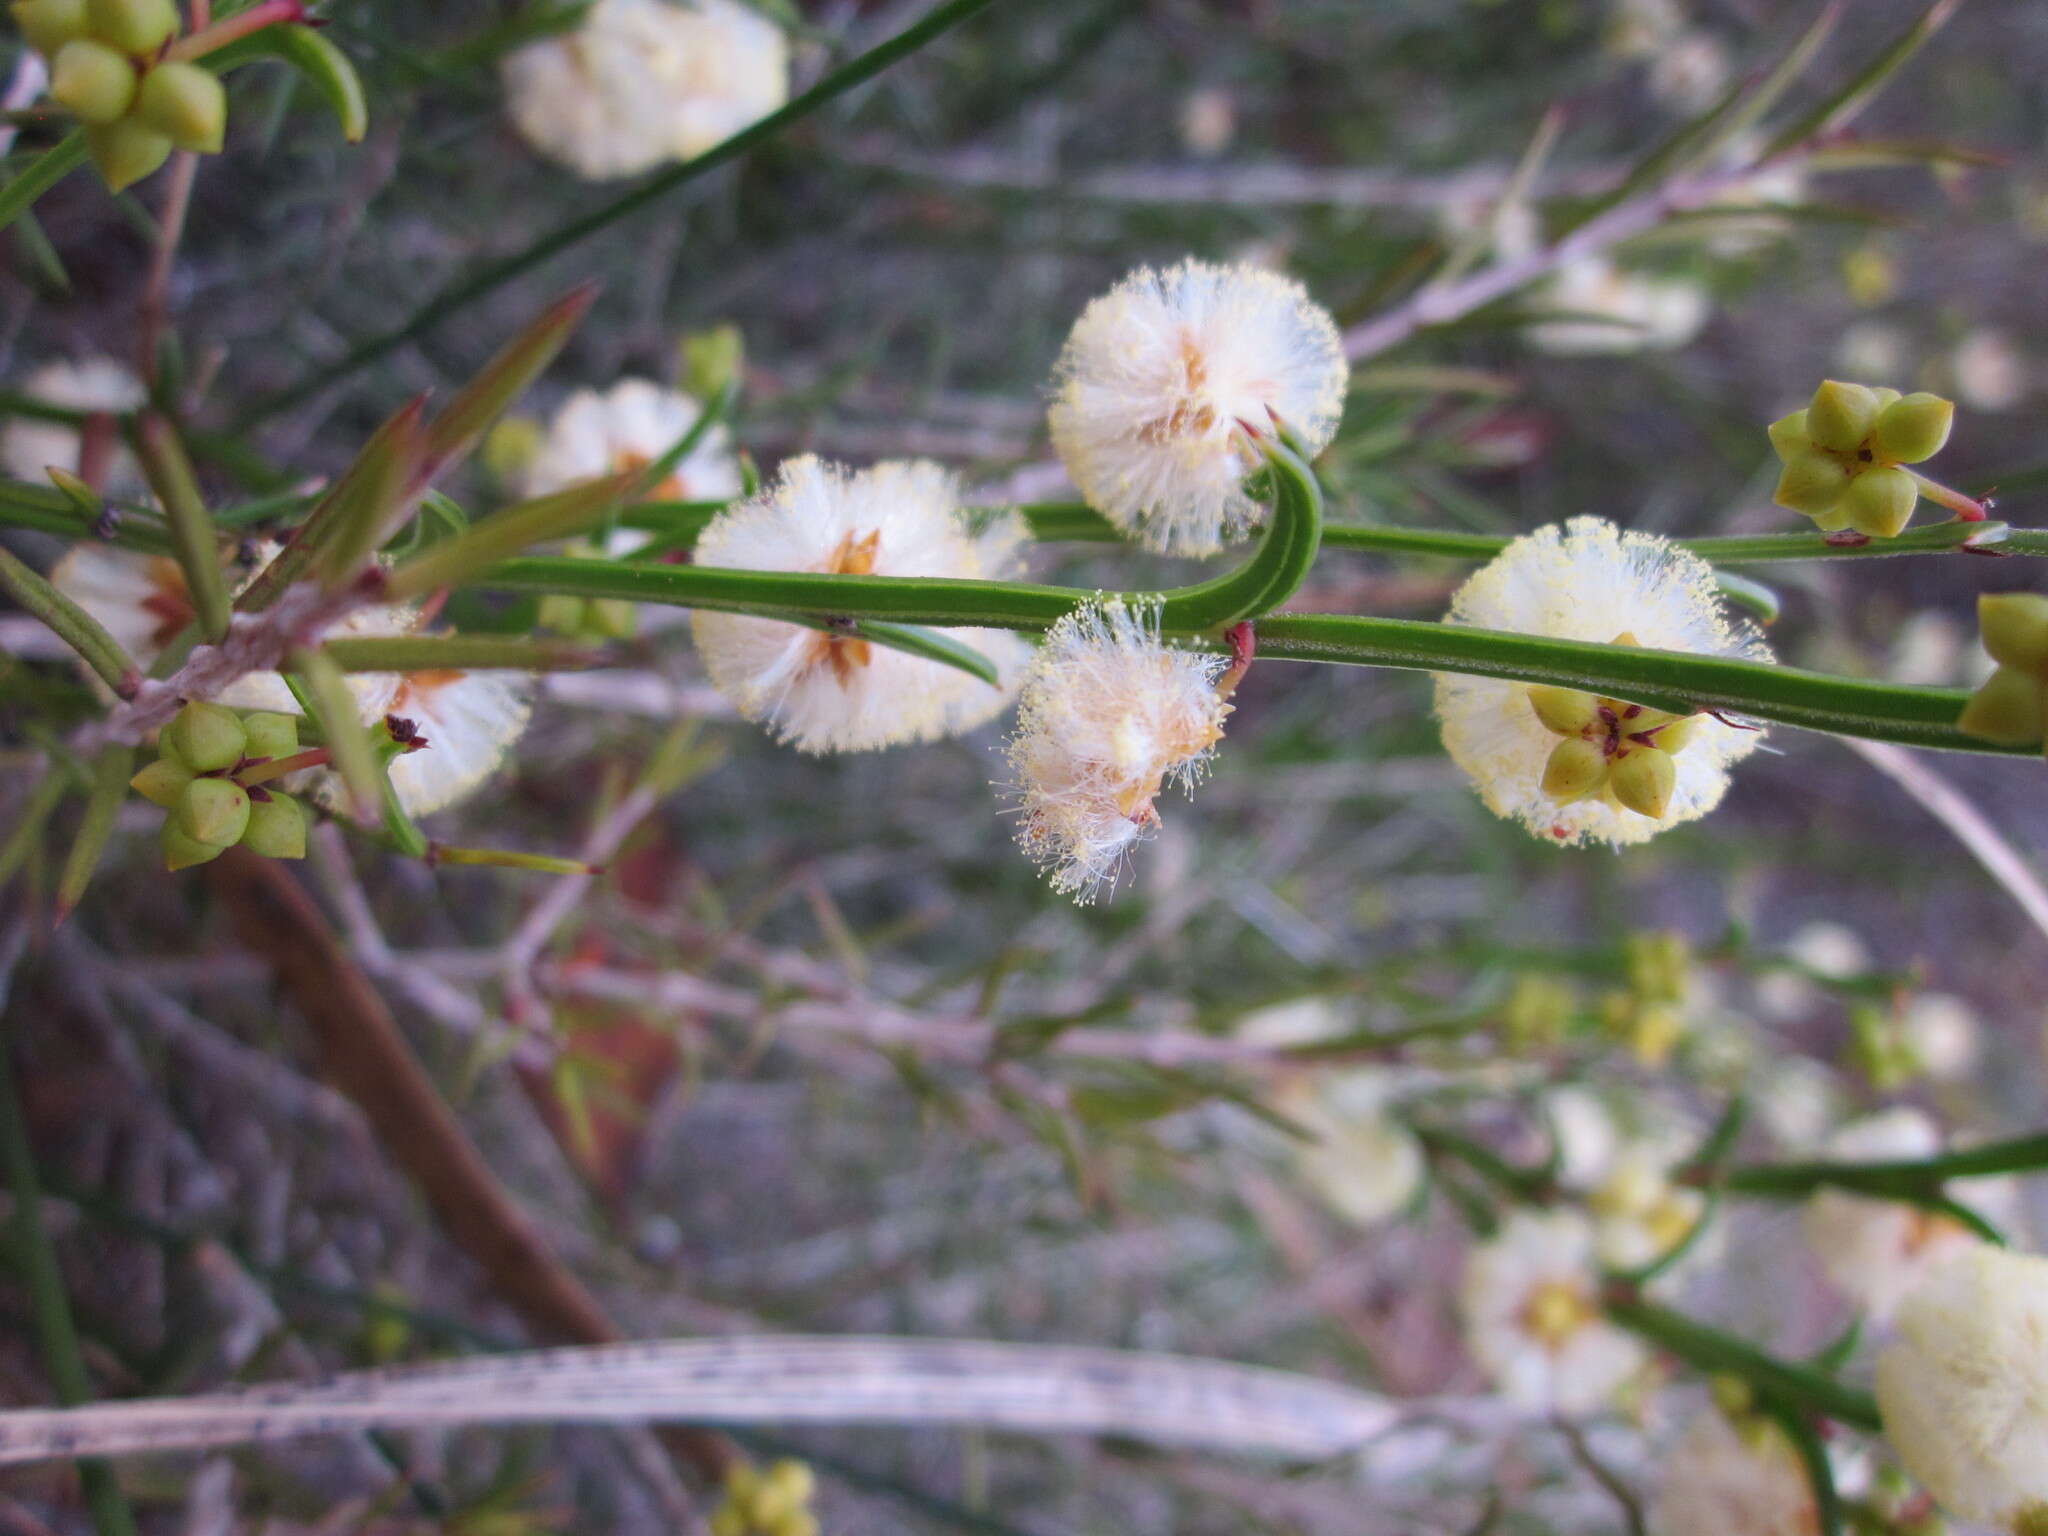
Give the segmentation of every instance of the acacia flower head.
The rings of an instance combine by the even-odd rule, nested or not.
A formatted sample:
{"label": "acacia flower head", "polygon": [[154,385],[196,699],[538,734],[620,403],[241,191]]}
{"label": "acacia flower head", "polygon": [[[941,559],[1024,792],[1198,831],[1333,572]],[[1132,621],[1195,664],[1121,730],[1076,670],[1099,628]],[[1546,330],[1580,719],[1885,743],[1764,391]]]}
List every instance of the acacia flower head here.
{"label": "acacia flower head", "polygon": [[1050,629],[1023,682],[1016,732],[1008,747],[1022,848],[1043,868],[1054,888],[1086,903],[1114,882],[1130,849],[1160,824],[1155,801],[1169,783],[1191,787],[1221,737],[1230,706],[1216,689],[1226,658],[1171,647],[1160,640],[1157,609],[1138,608],[1113,599],[1088,604],[1064,617]]}
{"label": "acacia flower head", "polygon": [[[0,427],[0,466],[17,479],[45,483],[49,467],[83,475],[97,487],[127,493],[142,487],[140,471],[117,437],[109,438],[105,463],[96,467],[83,462],[88,446],[77,426],[17,414]],[[94,357],[76,361],[53,361],[32,372],[22,385],[23,394],[45,404],[83,412],[125,413],[139,408],[147,397],[141,382],[129,367],[106,357]]]}
{"label": "acacia flower head", "polygon": [[[638,378],[618,380],[609,390],[578,389],[556,411],[537,450],[521,476],[525,496],[545,496],[597,478],[643,470],[654,464],[690,432],[702,414],[702,405],[691,395]],[[709,427],[692,450],[649,494],[659,500],[719,500],[739,496],[743,484],[729,431],[721,423]]]}
{"label": "acacia flower head", "polygon": [[529,44],[506,57],[502,70],[510,114],[521,135],[539,151],[591,180],[630,176],[667,160],[690,159],[781,106],[788,96],[788,46],[783,31],[741,0],[597,0],[573,30]]}
{"label": "acacia flower head", "polygon": [[1260,462],[1248,435],[1286,426],[1311,455],[1329,444],[1341,416],[1348,373],[1337,325],[1298,282],[1252,265],[1227,267],[1191,260],[1162,271],[1142,267],[1082,311],[1057,362],[1049,420],[1053,447],[1088,503],[1151,548],[1174,554],[1205,555],[1242,536],[1262,512],[1242,483]]}
{"label": "acacia flower head", "polygon": [[1953,1514],[2029,1536],[2048,1531],[2048,1260],[1980,1244],[1937,1268],[1906,1300],[1897,1317],[1898,1336],[1877,1358],[1875,1386],[1885,1431],[1907,1469]]}
{"label": "acacia flower head", "polygon": [[[1593,841],[1632,845],[1713,810],[1727,790],[1730,766],[1753,751],[1761,734],[1707,715],[1677,716],[1584,692],[1453,674],[1436,674],[1436,706],[1448,752],[1497,815],[1519,821],[1537,836],[1564,846]],[[1755,626],[1727,617],[1708,564],[1663,538],[1622,530],[1599,518],[1582,517],[1518,538],[1458,589],[1447,622],[1537,636],[1761,660],[1772,658]]]}
{"label": "acacia flower head", "polygon": [[1542,292],[1543,306],[1569,316],[1528,326],[1526,333],[1531,345],[1554,356],[1608,355],[1679,349],[1693,340],[1704,326],[1712,309],[1706,290],[1694,281],[1624,270],[1600,255],[1567,262]]}
{"label": "acacia flower head", "polygon": [[1749,1415],[1734,1423],[1717,1409],[1706,1409],[1691,1421],[1658,1468],[1648,1524],[1653,1536],[1816,1536],[1821,1528],[1811,1484],[1796,1449],[1773,1422]]}
{"label": "acacia flower head", "polygon": [[[779,738],[809,752],[870,749],[963,733],[994,717],[1015,692],[1029,657],[1029,643],[1007,631],[973,628],[948,631],[995,663],[1000,680],[995,686],[940,662],[879,645],[854,633],[697,609],[692,618],[694,636],[712,682],[746,718],[771,726]],[[960,503],[958,481],[946,469],[927,461],[892,461],[854,472],[805,455],[786,463],[773,487],[718,514],[697,542],[695,558],[699,566],[790,572],[1002,580],[1018,574],[1026,531],[1019,517],[1006,511],[977,530]]]}
{"label": "acacia flower head", "polygon": [[1600,1302],[1593,1226],[1581,1213],[1563,1209],[1540,1213],[1523,1209],[1512,1214],[1493,1237],[1477,1245],[1468,1256],[1460,1294],[1466,1342],[1474,1358],[1510,1402],[1533,1411],[1585,1414],[1602,1407],[1649,1359],[1638,1339],[1606,1320]]}

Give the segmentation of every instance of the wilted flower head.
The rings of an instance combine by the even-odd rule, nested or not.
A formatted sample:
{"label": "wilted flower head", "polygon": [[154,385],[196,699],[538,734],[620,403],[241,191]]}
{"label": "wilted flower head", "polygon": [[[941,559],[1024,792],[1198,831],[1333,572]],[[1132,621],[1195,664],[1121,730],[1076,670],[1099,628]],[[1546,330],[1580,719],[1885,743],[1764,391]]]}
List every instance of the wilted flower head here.
{"label": "wilted flower head", "polygon": [[[1823,1187],[1808,1199],[1803,1215],[1804,1234],[1824,1275],[1846,1296],[1878,1322],[1888,1321],[1919,1283],[1953,1257],[1980,1244],[1980,1238],[1951,1217],[1908,1204]],[[1825,1142],[1825,1155],[1834,1161],[1873,1162],[1925,1159],[1942,1151],[1942,1139],[1936,1124],[1919,1109],[1902,1106],[1876,1113],[1842,1128]],[[1980,1204],[1987,1188],[1998,1198],[1998,1182],[1970,1181],[1956,1189],[1960,1197]]]}
{"label": "wilted flower head", "polygon": [[[746,718],[768,724],[780,738],[806,751],[863,750],[957,734],[981,725],[1002,709],[1015,692],[1030,654],[1028,642],[1007,631],[973,628],[948,631],[995,663],[1001,682],[994,687],[956,668],[842,633],[760,618],[698,610],[693,613],[693,632],[712,682]],[[853,472],[806,455],[787,462],[773,487],[720,513],[698,540],[695,558],[700,566],[774,571],[1001,580],[1017,575],[1025,529],[1013,512],[998,516],[976,533],[960,505],[956,477],[930,461],[891,461]]]}
{"label": "wilted flower head", "polygon": [[[1670,826],[1704,816],[1718,804],[1728,785],[1728,768],[1755,748],[1760,735],[1706,715],[1678,717],[1587,694],[1456,674],[1436,674],[1436,704],[1448,752],[1496,814],[1520,821],[1536,835],[1566,845],[1598,840],[1617,845],[1642,842]],[[1532,635],[1762,660],[1772,657],[1754,626],[1726,616],[1708,564],[1660,537],[1620,530],[1599,518],[1583,517],[1518,538],[1457,591],[1448,622]],[[1584,757],[1567,764],[1579,777],[1559,773],[1560,757]]]}
{"label": "wilted flower head", "polygon": [[1697,1415],[1658,1468],[1648,1524],[1653,1536],[1814,1536],[1821,1528],[1812,1488],[1796,1449],[1770,1421],[1752,1417],[1737,1425],[1715,1409]]}
{"label": "wilted flower head", "polygon": [[[34,371],[21,386],[24,395],[49,405],[87,412],[125,413],[141,406],[147,396],[142,384],[129,367],[108,358],[96,357],[77,361],[53,361]],[[82,437],[76,426],[17,414],[0,427],[0,466],[17,479],[47,483],[47,469],[53,467],[76,474],[88,467],[81,464]],[[120,491],[140,488],[140,471],[117,438],[109,444],[109,456],[100,482],[107,489]]]}
{"label": "wilted flower head", "polygon": [[1875,1385],[1885,1430],[1908,1470],[1954,1515],[2031,1535],[2048,1528],[2048,1259],[1980,1245],[1938,1267],[1906,1300],[1897,1317],[1898,1335],[1877,1360]]}
{"label": "wilted flower head", "polygon": [[1681,348],[1695,338],[1706,323],[1712,307],[1705,288],[1692,280],[1646,274],[1622,269],[1603,256],[1590,256],[1566,263],[1541,293],[1542,306],[1570,316],[1529,326],[1525,332],[1532,346],[1555,355],[1606,355]]}
{"label": "wilted flower head", "polygon": [[[411,673],[350,673],[347,682],[364,726],[393,716],[413,721],[428,745],[393,762],[389,776],[404,808],[415,816],[442,809],[479,786],[501,762],[528,722],[533,689],[530,677],[520,673],[440,670]],[[49,573],[52,583],[99,621],[137,664],[147,666],[194,618],[181,568],[170,558],[136,554],[96,544],[80,544]],[[277,672],[249,672],[221,691],[217,701],[234,709],[300,714],[300,703]],[[420,633],[421,614],[409,604],[366,606],[346,616],[331,632],[336,639],[392,637]],[[321,801],[338,807],[344,800],[325,769],[294,777],[292,788],[309,784]],[[276,545],[258,545],[244,579],[276,553]]]}
{"label": "wilted flower head", "polygon": [[503,74],[511,116],[521,135],[540,151],[591,180],[632,175],[662,162],[693,157],[783,105],[788,93],[788,48],[783,32],[754,9],[736,0],[597,0],[574,30],[529,44],[505,58]]}
{"label": "wilted flower head", "polygon": [[[642,470],[655,463],[689,433],[703,413],[699,402],[687,394],[643,379],[618,380],[609,390],[580,389],[572,393],[553,417],[537,453],[522,473],[523,491],[529,498],[547,495],[596,478]],[[716,500],[739,496],[743,484],[728,429],[720,423],[709,428],[691,451],[650,494],[657,500]]]}
{"label": "wilted flower head", "polygon": [[1476,1246],[1468,1256],[1460,1295],[1467,1345],[1476,1361],[1511,1402],[1533,1411],[1581,1414],[1599,1409],[1649,1358],[1641,1342],[1605,1319],[1600,1303],[1592,1226],[1582,1214],[1564,1209],[1543,1213],[1524,1210],[1511,1214],[1495,1236]]}
{"label": "wilted flower head", "polygon": [[1129,850],[1160,823],[1154,802],[1168,782],[1191,786],[1221,736],[1230,705],[1215,691],[1225,658],[1171,647],[1159,639],[1157,613],[1110,600],[1084,606],[1054,624],[1032,663],[1021,692],[1017,729],[1008,750],[1020,820],[1018,840],[1028,855],[1043,866],[1054,888],[1087,902],[1114,881]]}
{"label": "wilted flower head", "polygon": [[1348,372],[1336,323],[1297,282],[1253,265],[1226,267],[1191,260],[1161,272],[1142,267],[1082,311],[1057,364],[1049,419],[1053,446],[1088,503],[1151,548],[1177,554],[1204,555],[1243,535],[1261,512],[1242,484],[1259,463],[1245,431],[1270,432],[1277,422],[1292,431],[1311,455],[1329,444],[1342,411]]}

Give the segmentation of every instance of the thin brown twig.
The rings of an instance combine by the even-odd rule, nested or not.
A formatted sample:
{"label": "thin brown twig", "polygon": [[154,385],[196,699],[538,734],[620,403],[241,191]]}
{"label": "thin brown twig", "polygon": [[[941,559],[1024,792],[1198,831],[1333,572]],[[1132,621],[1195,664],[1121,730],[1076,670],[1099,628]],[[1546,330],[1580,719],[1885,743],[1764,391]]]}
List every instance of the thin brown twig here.
{"label": "thin brown twig", "polygon": [[141,295],[138,331],[138,366],[141,379],[153,386],[158,379],[163,341],[168,329],[170,288],[177,252],[187,220],[200,157],[196,151],[178,151],[173,155],[164,182],[164,195],[158,218],[158,237]]}

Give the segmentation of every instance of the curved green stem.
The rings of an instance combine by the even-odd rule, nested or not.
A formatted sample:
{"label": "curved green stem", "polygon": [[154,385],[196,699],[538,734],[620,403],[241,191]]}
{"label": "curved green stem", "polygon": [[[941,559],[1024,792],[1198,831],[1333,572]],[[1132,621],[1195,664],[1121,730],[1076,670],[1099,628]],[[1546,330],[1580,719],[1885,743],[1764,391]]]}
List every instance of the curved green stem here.
{"label": "curved green stem", "polygon": [[1726,1175],[1725,1187],[1736,1194],[1795,1200],[1825,1185],[1879,1197],[1914,1198],[1940,1193],[1943,1182],[1952,1179],[2048,1170],[2048,1132],[1975,1146],[1923,1159],[1875,1162],[1809,1161],[1753,1165],[1733,1169]]}
{"label": "curved green stem", "polygon": [[1780,1359],[1738,1337],[1651,1302],[1616,1298],[1605,1304],[1605,1316],[1703,1373],[1735,1375],[1774,1402],[1810,1410],[1872,1434],[1882,1432],[1878,1407],[1872,1395],[1808,1366]]}

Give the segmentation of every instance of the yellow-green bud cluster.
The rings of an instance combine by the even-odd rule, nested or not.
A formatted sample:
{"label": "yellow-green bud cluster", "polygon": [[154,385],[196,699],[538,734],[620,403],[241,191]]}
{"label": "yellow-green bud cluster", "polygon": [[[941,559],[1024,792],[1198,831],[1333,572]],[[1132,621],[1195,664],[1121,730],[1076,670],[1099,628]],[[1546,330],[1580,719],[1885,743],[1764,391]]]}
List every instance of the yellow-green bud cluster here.
{"label": "yellow-green bud cluster", "polygon": [[1625,941],[1625,963],[1630,986],[1637,997],[1645,1001],[1678,1004],[1685,1000],[1691,982],[1692,954],[1683,934],[1669,930],[1632,932]]}
{"label": "yellow-green bud cluster", "polygon": [[225,93],[218,76],[197,64],[160,58],[163,48],[180,30],[180,18],[174,0],[12,0],[12,14],[30,45],[49,61],[51,98],[78,118],[85,131],[89,153],[111,190],[118,191],[155,172],[175,148],[212,153],[222,148],[226,110]]}
{"label": "yellow-green bud cluster", "polygon": [[1526,972],[1517,976],[1502,1015],[1504,1042],[1517,1055],[1555,1050],[1562,1042],[1579,1007],[1577,993],[1568,980],[1542,973]]}
{"label": "yellow-green bud cluster", "polygon": [[1998,666],[1970,700],[1956,723],[1964,732],[2005,745],[2024,746],[2042,742],[2048,726],[2048,598],[2026,592],[1979,597],[1979,619],[1983,645]]}
{"label": "yellow-green bud cluster", "polygon": [[[1676,786],[1675,758],[1695,732],[1697,717],[1677,715],[1564,687],[1539,685],[1529,688],[1530,703],[1540,722],[1561,739],[1546,762],[1541,783],[1543,792],[1563,805],[1597,795],[1619,808],[1657,819],[1664,815]],[[1614,643],[1633,644],[1633,638],[1624,634]]]}
{"label": "yellow-green bud cluster", "polygon": [[129,786],[168,813],[160,839],[167,868],[174,871],[206,862],[238,843],[267,858],[302,858],[306,850],[306,813],[296,800],[272,788],[261,768],[299,753],[296,716],[269,712],[238,713],[217,703],[188,703],[159,735],[159,757],[134,775]]}
{"label": "yellow-green bud cluster", "polygon": [[[622,599],[585,598],[560,594],[547,594],[540,599],[537,615],[538,626],[553,633],[601,642],[631,639],[637,631],[637,608],[631,601]],[[587,541],[577,541],[564,550],[565,555],[574,558],[603,559],[605,555],[602,549]]]}
{"label": "yellow-green bud cluster", "polygon": [[1823,532],[1853,531],[1872,537],[1896,537],[1910,521],[1919,496],[1919,482],[1903,466],[1929,459],[1946,444],[1953,421],[1954,403],[1923,391],[1904,396],[1898,391],[1826,379],[1806,407],[1773,423],[1767,431],[1783,467],[1774,495],[1775,504],[1811,517]]}
{"label": "yellow-green bud cluster", "polygon": [[1925,1065],[1896,1012],[1864,1003],[1850,1011],[1851,1039],[1848,1050],[1849,1062],[1877,1092],[1888,1093],[1906,1087],[1921,1075]]}
{"label": "yellow-green bud cluster", "polygon": [[805,1462],[784,1458],[763,1469],[738,1461],[726,1474],[725,1497],[709,1518],[710,1536],[818,1536],[819,1524],[809,1506],[815,1490],[815,1477]]}

